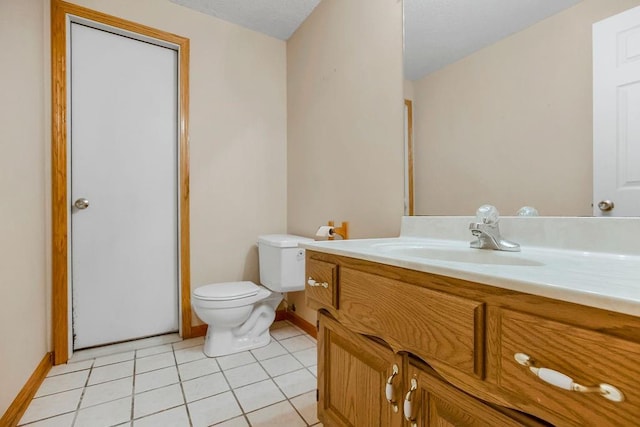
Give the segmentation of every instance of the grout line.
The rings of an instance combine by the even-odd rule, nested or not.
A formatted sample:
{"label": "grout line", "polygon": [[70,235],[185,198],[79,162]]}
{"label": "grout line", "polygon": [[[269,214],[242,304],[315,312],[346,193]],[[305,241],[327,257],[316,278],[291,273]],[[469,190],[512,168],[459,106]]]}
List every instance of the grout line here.
{"label": "grout line", "polygon": [[183,383],[180,372],[178,362],[177,364],[176,351],[172,344],[172,352],[174,359],[175,364],[174,366],[177,372],[179,384],[183,399],[184,404],[188,419],[189,425],[191,427],[193,427],[193,424],[189,407],[187,401]]}
{"label": "grout line", "polygon": [[74,426],[76,422],[80,409],[82,401],[84,397],[92,373],[94,368],[93,366],[95,362],[95,358],[94,358],[89,369],[89,373],[87,377],[86,381],[76,408],[72,422],[72,426]]}

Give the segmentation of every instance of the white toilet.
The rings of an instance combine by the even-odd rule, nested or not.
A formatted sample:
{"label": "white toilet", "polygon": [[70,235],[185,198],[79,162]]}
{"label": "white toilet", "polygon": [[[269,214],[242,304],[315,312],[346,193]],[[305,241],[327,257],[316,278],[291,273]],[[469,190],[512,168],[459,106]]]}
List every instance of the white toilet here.
{"label": "white toilet", "polygon": [[275,318],[275,312],[287,291],[303,291],[305,284],[305,250],[298,247],[298,243],[314,241],[297,235],[261,235],[258,240],[260,280],[263,286],[259,286],[250,281],[216,283],[198,287],[192,293],[192,305],[199,318],[208,324],[208,328],[204,346],[204,353],[210,357],[223,356],[268,345],[271,339],[269,329]]}

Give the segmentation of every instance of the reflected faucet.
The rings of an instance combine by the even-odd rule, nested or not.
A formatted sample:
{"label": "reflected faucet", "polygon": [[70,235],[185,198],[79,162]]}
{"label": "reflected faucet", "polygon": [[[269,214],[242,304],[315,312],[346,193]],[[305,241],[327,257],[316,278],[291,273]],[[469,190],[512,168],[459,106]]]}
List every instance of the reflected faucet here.
{"label": "reflected faucet", "polygon": [[477,237],[477,240],[470,242],[470,247],[480,249],[489,249],[514,252],[520,251],[520,245],[516,243],[503,239],[499,230],[499,214],[496,208],[490,205],[483,205],[476,211],[476,222],[469,223],[469,229],[474,236]]}

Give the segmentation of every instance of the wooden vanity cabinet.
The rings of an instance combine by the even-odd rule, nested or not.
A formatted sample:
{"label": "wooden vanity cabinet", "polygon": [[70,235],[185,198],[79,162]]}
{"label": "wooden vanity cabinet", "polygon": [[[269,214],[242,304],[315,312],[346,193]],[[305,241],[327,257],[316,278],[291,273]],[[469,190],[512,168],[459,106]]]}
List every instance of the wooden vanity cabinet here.
{"label": "wooden vanity cabinet", "polygon": [[528,426],[535,427],[549,426],[549,424],[515,411],[493,405],[475,398],[454,387],[444,380],[429,366],[419,361],[411,360],[408,366],[406,380],[407,393],[415,386],[410,396],[410,406],[403,405],[403,410],[407,410],[409,419],[408,426],[413,427],[433,427],[456,426],[491,427],[501,426],[508,427]]}
{"label": "wooden vanity cabinet", "polygon": [[393,374],[395,365],[397,373],[391,381],[394,395],[399,399],[402,392],[400,370],[402,363],[402,357],[394,353],[391,349],[362,336],[352,332],[330,317],[320,312],[319,317],[318,354],[318,416],[326,426],[385,427],[402,427],[402,418],[398,406],[388,402],[385,394],[387,381]]}
{"label": "wooden vanity cabinet", "polygon": [[[319,310],[318,361],[318,417],[327,426],[544,426],[640,426],[640,318],[452,278],[340,256],[307,250],[307,306]],[[612,401],[595,392],[586,393],[559,388],[542,380],[514,357],[519,353],[529,355],[533,367],[551,369],[572,378],[574,382],[587,386],[610,383],[624,394],[622,401]],[[395,364],[399,372],[391,380],[392,404],[387,401],[385,389]],[[404,400],[408,393],[412,402],[409,415],[404,412]],[[416,389],[409,394],[413,379]]]}

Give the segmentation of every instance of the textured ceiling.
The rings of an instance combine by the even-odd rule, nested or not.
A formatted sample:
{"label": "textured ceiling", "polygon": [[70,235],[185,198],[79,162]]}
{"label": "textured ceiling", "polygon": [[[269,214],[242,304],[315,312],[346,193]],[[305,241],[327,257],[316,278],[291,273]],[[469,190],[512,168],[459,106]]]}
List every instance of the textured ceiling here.
{"label": "textured ceiling", "polygon": [[[491,44],[509,35],[517,32],[583,0],[404,0],[405,51],[404,56],[405,77],[410,80],[416,80]],[[176,3],[282,40],[287,40],[312,12],[321,0],[169,0]]]}
{"label": "textured ceiling", "polygon": [[509,35],[524,29],[560,11],[576,4],[582,0],[404,0],[405,42],[405,52],[404,57],[405,77],[410,80],[416,80],[426,75],[458,60]]}
{"label": "textured ceiling", "polygon": [[169,0],[172,2],[216,17],[226,21],[234,23],[246,28],[286,41],[309,15],[321,0]]}

